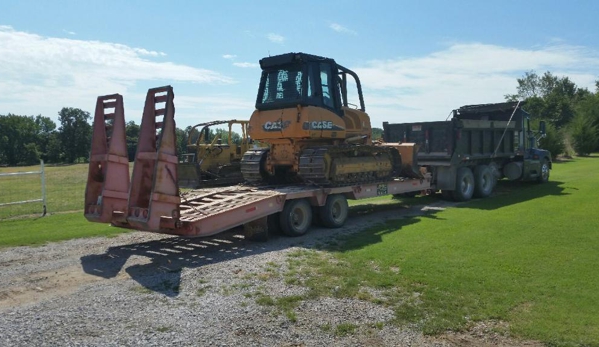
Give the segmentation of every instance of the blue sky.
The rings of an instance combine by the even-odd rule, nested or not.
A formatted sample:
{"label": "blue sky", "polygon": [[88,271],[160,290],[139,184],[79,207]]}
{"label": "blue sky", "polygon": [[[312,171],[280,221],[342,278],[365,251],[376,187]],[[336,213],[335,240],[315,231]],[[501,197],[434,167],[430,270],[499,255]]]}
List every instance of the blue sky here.
{"label": "blue sky", "polygon": [[264,56],[300,51],[334,58],[339,63],[357,72],[362,81],[367,111],[371,117],[373,126],[380,127],[383,121],[396,122],[445,119],[451,110],[466,104],[502,102],[504,94],[516,92],[516,79],[531,70],[569,76],[577,85],[594,90],[594,81],[599,78],[599,1],[296,1],[18,1],[0,0],[0,114],[41,115],[55,119],[61,107],[76,107],[93,112],[97,95],[117,93],[124,95],[126,119],[140,122],[145,93],[148,88],[169,84],[174,87],[177,126],[181,127],[215,119],[248,119],[253,111],[260,72],[257,63]]}

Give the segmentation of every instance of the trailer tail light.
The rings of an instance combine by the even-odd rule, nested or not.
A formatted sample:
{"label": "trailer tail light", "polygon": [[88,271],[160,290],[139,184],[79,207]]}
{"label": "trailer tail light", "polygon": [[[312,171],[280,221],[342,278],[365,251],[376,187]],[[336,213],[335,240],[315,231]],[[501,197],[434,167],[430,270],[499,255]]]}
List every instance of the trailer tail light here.
{"label": "trailer tail light", "polygon": [[533,155],[533,159],[539,159],[539,155],[535,154]]}

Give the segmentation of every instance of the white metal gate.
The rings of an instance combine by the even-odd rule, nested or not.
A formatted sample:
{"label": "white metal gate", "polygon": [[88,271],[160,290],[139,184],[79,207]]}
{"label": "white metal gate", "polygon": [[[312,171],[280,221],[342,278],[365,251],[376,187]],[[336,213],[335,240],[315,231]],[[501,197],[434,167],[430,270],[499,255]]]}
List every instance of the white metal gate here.
{"label": "white metal gate", "polygon": [[46,186],[45,177],[44,164],[43,160],[40,160],[40,170],[38,171],[19,172],[11,173],[0,173],[0,179],[3,177],[9,177],[25,175],[40,175],[41,181],[41,198],[37,199],[34,199],[19,201],[0,203],[0,207],[4,206],[24,204],[28,203],[41,202],[43,207],[42,216],[46,215],[47,208],[46,203]]}

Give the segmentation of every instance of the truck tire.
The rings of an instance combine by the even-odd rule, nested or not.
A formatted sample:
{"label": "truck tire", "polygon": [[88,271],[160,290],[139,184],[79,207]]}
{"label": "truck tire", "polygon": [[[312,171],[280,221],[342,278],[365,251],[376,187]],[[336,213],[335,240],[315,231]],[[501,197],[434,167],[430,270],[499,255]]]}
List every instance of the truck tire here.
{"label": "truck tire", "polygon": [[343,226],[348,216],[348,205],[347,200],[344,195],[338,194],[328,196],[325,204],[319,208],[319,215],[323,226],[330,228],[339,228]]}
{"label": "truck tire", "polygon": [[473,196],[475,183],[473,174],[471,169],[467,167],[462,167],[458,169],[456,177],[456,188],[453,192],[453,197],[455,201],[461,202],[470,200]]}
{"label": "truck tire", "polygon": [[280,225],[282,230],[285,235],[295,237],[306,234],[312,222],[312,209],[310,203],[305,199],[296,199],[294,200],[288,200],[285,204],[280,216]]}
{"label": "truck tire", "polygon": [[548,182],[550,173],[549,162],[547,159],[543,159],[541,163],[540,172],[538,177],[537,178],[537,182],[541,183],[545,183]]}
{"label": "truck tire", "polygon": [[474,180],[475,184],[474,189],[474,196],[478,198],[485,198],[491,195],[495,185],[495,178],[490,168],[486,165],[477,165],[474,170]]}

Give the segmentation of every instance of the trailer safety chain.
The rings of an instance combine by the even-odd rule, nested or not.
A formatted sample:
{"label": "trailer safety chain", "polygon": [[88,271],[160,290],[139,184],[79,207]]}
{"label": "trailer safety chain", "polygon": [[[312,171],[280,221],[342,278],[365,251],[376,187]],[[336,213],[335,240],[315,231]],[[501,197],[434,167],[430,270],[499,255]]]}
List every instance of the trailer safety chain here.
{"label": "trailer safety chain", "polygon": [[510,124],[513,117],[518,108],[521,101],[519,100],[510,117],[502,135],[497,145],[492,157],[496,157],[496,154],[500,146]]}

